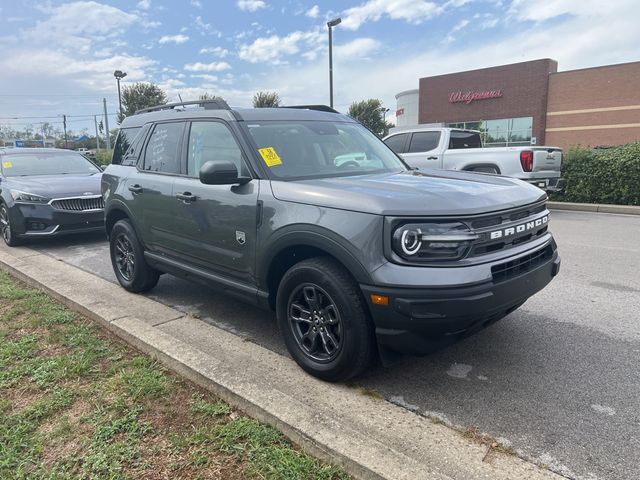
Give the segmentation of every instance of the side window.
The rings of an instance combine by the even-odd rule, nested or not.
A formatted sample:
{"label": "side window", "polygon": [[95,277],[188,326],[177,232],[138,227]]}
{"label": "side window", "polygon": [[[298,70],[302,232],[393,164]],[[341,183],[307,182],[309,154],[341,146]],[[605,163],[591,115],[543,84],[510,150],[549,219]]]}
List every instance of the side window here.
{"label": "side window", "polygon": [[162,123],[155,126],[148,143],[145,152],[143,168],[146,171],[168,173],[176,174],[180,173],[180,145],[184,128],[184,122],[177,123]]}
{"label": "side window", "polygon": [[409,153],[422,152],[426,152],[434,149],[438,146],[440,139],[440,132],[435,131],[433,132],[419,132],[413,133],[409,149]]}
{"label": "side window", "polygon": [[189,134],[188,154],[187,161],[187,172],[189,176],[198,177],[201,166],[208,161],[216,160],[229,161],[235,164],[240,175],[245,176],[249,175],[248,171],[242,157],[241,150],[227,126],[222,123],[213,121],[200,121],[191,123],[191,128]]}
{"label": "side window", "polygon": [[400,134],[389,137],[385,140],[385,144],[392,150],[396,153],[405,153],[406,151],[404,147],[405,145],[408,134]]}
{"label": "side window", "polygon": [[449,148],[454,149],[482,148],[480,134],[475,132],[453,131],[451,132]]}
{"label": "side window", "polygon": [[133,128],[124,128],[120,130],[114,148],[112,160],[112,164],[117,165],[124,165],[128,166],[135,165],[135,159],[126,159],[127,154],[132,146],[137,135],[140,131],[142,127],[135,127]]}

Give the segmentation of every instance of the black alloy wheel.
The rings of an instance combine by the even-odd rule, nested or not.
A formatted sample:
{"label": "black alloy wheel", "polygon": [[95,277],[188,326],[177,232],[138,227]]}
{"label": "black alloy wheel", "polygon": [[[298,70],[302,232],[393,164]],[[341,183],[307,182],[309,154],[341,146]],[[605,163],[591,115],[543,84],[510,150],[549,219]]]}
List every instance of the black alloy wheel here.
{"label": "black alloy wheel", "polygon": [[318,285],[306,282],[293,291],[289,299],[288,308],[289,325],[296,341],[301,350],[312,359],[318,362],[329,362],[337,357],[342,347],[343,328],[339,312],[331,296]]}
{"label": "black alloy wheel", "polygon": [[9,246],[16,246],[22,243],[14,234],[11,226],[9,214],[7,206],[3,203],[0,207],[0,232],[5,243]]}
{"label": "black alloy wheel", "polygon": [[132,246],[125,234],[119,234],[115,239],[115,263],[119,274],[127,281],[131,281],[134,275],[135,269],[135,254]]}
{"label": "black alloy wheel", "polygon": [[303,260],[289,268],[280,281],[276,298],[276,311],[279,328],[289,352],[298,365],[308,373],[326,381],[334,382],[347,380],[361,374],[373,361],[376,350],[374,328],[360,288],[347,269],[330,257],[317,257]]}
{"label": "black alloy wheel", "polygon": [[129,220],[124,219],[117,221],[110,233],[110,253],[113,270],[119,283],[127,290],[136,293],[147,291],[154,287],[158,283],[160,272],[148,265],[144,257],[144,249],[136,234],[134,229]]}

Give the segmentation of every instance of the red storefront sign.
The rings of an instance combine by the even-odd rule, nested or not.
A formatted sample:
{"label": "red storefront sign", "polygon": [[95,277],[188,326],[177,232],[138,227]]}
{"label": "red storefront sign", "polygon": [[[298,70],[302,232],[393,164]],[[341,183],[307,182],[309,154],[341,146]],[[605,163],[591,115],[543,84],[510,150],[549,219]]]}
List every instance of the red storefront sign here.
{"label": "red storefront sign", "polygon": [[502,90],[498,89],[499,90],[477,91],[470,91],[464,92],[460,91],[454,92],[449,93],[448,98],[450,103],[464,103],[469,104],[476,100],[485,100],[495,98],[499,98],[503,96]]}

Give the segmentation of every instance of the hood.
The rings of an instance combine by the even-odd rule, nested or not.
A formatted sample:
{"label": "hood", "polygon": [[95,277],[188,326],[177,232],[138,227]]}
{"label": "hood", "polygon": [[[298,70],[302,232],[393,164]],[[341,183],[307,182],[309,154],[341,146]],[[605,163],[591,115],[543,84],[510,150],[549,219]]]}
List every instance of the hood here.
{"label": "hood", "polygon": [[546,197],[545,193],[536,187],[520,180],[500,176],[440,170],[423,170],[382,174],[293,181],[271,181],[273,195],[280,200],[381,215],[406,216],[432,216],[471,215],[508,209],[533,203]]}
{"label": "hood", "polygon": [[2,185],[5,188],[16,189],[42,196],[48,198],[61,198],[94,195],[101,195],[101,172],[97,172],[93,174],[73,175],[74,174],[59,175],[42,175],[18,177],[10,177],[6,178]]}

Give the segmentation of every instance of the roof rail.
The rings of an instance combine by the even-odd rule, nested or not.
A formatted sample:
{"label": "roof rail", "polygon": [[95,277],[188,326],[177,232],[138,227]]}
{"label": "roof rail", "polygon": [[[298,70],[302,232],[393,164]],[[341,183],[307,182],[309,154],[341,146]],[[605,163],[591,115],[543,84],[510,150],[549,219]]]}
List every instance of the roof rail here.
{"label": "roof rail", "polygon": [[328,106],[324,105],[294,105],[290,106],[284,106],[280,108],[302,109],[312,110],[325,112],[332,113],[341,113]]}
{"label": "roof rail", "polygon": [[223,100],[198,100],[194,101],[181,102],[159,105],[152,107],[141,109],[136,111],[133,115],[150,112],[170,109],[174,109],[177,107],[188,105],[199,105],[206,109],[210,109],[231,110],[228,104]]}

